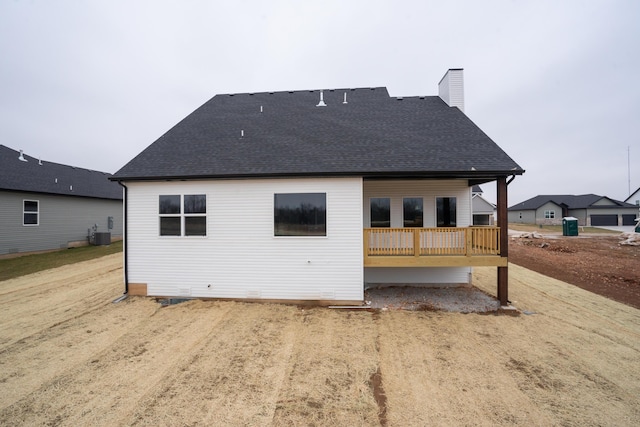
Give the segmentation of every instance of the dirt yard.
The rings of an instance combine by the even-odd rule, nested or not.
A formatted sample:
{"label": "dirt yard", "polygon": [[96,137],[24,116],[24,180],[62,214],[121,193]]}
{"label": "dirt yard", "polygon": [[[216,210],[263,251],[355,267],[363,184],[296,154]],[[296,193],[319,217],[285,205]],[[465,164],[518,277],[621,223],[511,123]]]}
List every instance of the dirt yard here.
{"label": "dirt yard", "polygon": [[[228,425],[287,426],[302,425],[405,426],[498,425],[627,426],[640,425],[640,311],[512,264],[510,268],[510,298],[521,314],[513,316],[450,313],[434,311],[352,311],[265,304],[193,301],[162,308],[152,299],[130,298],[117,304],[110,302],[122,293],[122,256],[117,254],[0,283],[3,306],[0,316],[0,425],[112,426],[117,425]],[[493,294],[496,281],[494,268],[475,269],[474,284]]]}
{"label": "dirt yard", "polygon": [[589,234],[564,237],[558,234],[543,233],[541,238],[514,238],[510,239],[509,256],[511,262],[580,287],[612,299],[640,309],[640,247],[620,245],[619,233],[614,235]]}

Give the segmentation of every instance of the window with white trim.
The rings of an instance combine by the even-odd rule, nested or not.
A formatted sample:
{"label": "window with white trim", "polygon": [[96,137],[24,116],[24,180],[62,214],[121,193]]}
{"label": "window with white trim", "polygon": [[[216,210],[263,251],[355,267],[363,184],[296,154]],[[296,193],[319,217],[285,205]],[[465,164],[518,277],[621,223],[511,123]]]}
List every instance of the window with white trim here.
{"label": "window with white trim", "polygon": [[207,236],[206,223],[206,195],[202,194],[194,195],[159,195],[159,232],[160,236]]}
{"label": "window with white trim", "polygon": [[436,197],[436,227],[456,227],[457,221],[457,201],[456,197]]}
{"label": "window with white trim", "polygon": [[555,211],[553,210],[545,210],[544,213],[544,218],[547,219],[555,219]]}
{"label": "window with white trim", "polygon": [[419,197],[408,197],[403,199],[403,227],[423,227],[423,198]]}
{"label": "window with white trim", "polygon": [[370,221],[371,227],[390,227],[391,225],[390,202],[390,198],[370,198]]}
{"label": "window with white trim", "polygon": [[23,200],[23,226],[39,226],[39,200]]}
{"label": "window with white trim", "polygon": [[276,193],[274,196],[274,236],[327,236],[326,211],[326,193]]}

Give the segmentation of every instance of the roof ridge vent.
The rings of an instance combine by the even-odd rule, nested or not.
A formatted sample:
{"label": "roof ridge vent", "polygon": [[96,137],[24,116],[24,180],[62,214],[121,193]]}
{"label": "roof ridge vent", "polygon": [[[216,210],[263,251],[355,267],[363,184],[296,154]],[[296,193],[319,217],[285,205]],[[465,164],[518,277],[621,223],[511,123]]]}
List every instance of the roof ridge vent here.
{"label": "roof ridge vent", "polygon": [[320,107],[325,107],[327,106],[324,101],[323,98],[323,91],[320,91],[320,100],[318,104],[315,106]]}
{"label": "roof ridge vent", "polygon": [[18,159],[21,161],[26,162],[28,162],[28,160],[24,158],[23,154],[23,150],[19,150],[19,155]]}

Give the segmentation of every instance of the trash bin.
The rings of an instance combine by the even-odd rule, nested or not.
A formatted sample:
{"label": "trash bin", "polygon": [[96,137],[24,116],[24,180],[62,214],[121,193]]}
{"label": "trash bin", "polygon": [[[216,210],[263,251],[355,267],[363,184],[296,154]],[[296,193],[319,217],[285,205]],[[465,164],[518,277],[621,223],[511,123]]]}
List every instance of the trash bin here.
{"label": "trash bin", "polygon": [[95,235],[94,245],[110,245],[111,241],[111,233],[107,232],[96,232]]}
{"label": "trash bin", "polygon": [[564,217],[562,221],[563,229],[563,236],[577,236],[578,234],[578,219],[574,217]]}

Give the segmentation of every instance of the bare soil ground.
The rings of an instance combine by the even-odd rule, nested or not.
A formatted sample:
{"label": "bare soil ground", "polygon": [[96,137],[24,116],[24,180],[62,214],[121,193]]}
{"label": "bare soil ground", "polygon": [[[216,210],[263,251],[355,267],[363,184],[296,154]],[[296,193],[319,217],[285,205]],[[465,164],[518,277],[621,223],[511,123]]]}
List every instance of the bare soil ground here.
{"label": "bare soil ground", "polygon": [[[510,298],[522,314],[517,316],[450,313],[438,311],[354,311],[231,302],[192,301],[163,308],[152,299],[130,298],[114,305],[111,301],[122,292],[122,257],[118,254],[0,282],[3,309],[0,313],[0,425],[112,426],[119,425],[234,425],[280,426],[363,425],[403,426],[498,425],[627,426],[640,425],[640,310],[515,265],[510,266]],[[495,268],[478,268],[474,274],[474,284],[489,293],[495,293]]]}
{"label": "bare soil ground", "polygon": [[541,238],[531,239],[514,238],[510,240],[509,253],[509,261],[527,268],[572,284],[614,300],[627,304],[640,309],[640,246],[620,246],[618,235],[589,234],[576,236],[566,236],[544,233]]}

